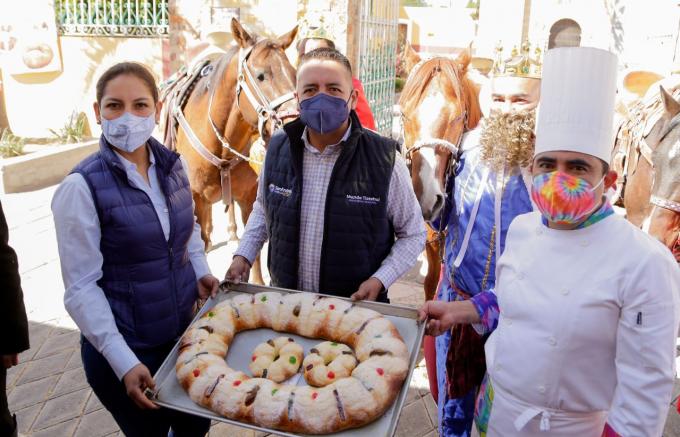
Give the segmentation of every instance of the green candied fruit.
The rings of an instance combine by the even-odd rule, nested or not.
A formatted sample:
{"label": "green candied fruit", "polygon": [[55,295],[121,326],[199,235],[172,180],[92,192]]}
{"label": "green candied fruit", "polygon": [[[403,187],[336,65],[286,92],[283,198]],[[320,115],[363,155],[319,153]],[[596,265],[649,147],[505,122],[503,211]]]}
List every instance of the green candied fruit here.
{"label": "green candied fruit", "polygon": [[211,318],[215,316],[215,313],[213,311],[209,311],[207,314],[209,318],[210,317]]}
{"label": "green candied fruit", "polygon": [[333,342],[332,341],[331,346],[338,346],[338,343],[337,342]]}
{"label": "green candied fruit", "polygon": [[261,302],[266,302],[267,300],[267,296],[265,296],[267,295],[263,296],[260,298]]}
{"label": "green candied fruit", "polygon": [[278,392],[278,388],[277,390],[276,388],[272,390],[271,393],[272,396],[276,394]]}
{"label": "green candied fruit", "polygon": [[295,357],[293,356],[292,355],[289,359],[290,364],[296,364],[297,361]]}

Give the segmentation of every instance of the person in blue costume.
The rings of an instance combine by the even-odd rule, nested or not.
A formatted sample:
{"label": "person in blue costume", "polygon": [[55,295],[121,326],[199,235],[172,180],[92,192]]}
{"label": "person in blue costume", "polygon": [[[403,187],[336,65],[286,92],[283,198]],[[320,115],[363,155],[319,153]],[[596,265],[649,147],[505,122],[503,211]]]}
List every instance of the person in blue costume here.
{"label": "person in blue costume", "polygon": [[[495,295],[489,291],[494,288],[496,261],[502,252],[508,227],[515,217],[533,210],[532,204],[527,186],[531,181],[527,166],[531,163],[533,152],[535,109],[538,103],[540,91],[540,68],[535,60],[528,58],[528,50],[523,50],[523,54],[494,67],[495,74],[488,84],[490,92],[489,116],[475,129],[467,133],[463,138],[454,177],[450,178],[447,190],[448,196],[439,218],[432,223],[433,229],[446,231],[444,263],[436,297],[437,301],[461,301],[460,309],[473,305],[481,318],[496,317]],[[432,387],[432,392],[437,393],[439,432],[442,437],[470,437],[473,421],[476,395],[485,372],[484,345],[485,338],[476,332],[472,325],[457,325],[435,339],[437,379],[437,387]],[[426,351],[426,358],[433,353]]]}

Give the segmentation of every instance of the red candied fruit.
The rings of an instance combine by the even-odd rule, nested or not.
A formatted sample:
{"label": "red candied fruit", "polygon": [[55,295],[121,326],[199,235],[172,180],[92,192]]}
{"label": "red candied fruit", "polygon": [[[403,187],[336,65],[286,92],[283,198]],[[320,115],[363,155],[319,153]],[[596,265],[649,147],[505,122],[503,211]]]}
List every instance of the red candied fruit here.
{"label": "red candied fruit", "polygon": [[253,354],[252,359],[253,362],[256,361],[257,357],[254,355]]}
{"label": "red candied fruit", "polygon": [[336,309],[335,308],[335,305],[331,304],[330,306],[329,304],[329,309],[332,310]]}
{"label": "red candied fruit", "polygon": [[334,372],[330,371],[329,371],[327,375],[328,378],[330,379],[334,379],[335,377],[335,376]]}
{"label": "red candied fruit", "polygon": [[379,374],[377,375],[383,376],[384,372],[385,371],[381,368],[377,368],[376,371]]}
{"label": "red candied fruit", "polygon": [[237,380],[233,382],[233,386],[235,386],[235,387],[240,385],[242,382],[241,380]]}
{"label": "red candied fruit", "polygon": [[318,393],[317,392],[313,392],[312,395],[312,399],[314,400],[318,397]]}
{"label": "red candied fruit", "polygon": [[200,374],[200,370],[198,369],[194,369],[193,373],[194,377],[198,377]]}

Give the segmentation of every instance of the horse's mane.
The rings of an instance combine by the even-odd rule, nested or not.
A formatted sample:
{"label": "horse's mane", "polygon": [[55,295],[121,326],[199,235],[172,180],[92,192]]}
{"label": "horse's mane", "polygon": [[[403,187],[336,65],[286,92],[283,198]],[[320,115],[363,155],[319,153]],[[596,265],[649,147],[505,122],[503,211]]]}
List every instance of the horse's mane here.
{"label": "horse's mane", "polygon": [[441,72],[447,80],[447,84],[441,92],[447,93],[448,100],[458,99],[462,102],[462,106],[467,109],[467,128],[472,129],[476,127],[482,115],[481,108],[479,102],[477,85],[467,77],[467,66],[463,66],[456,60],[443,57],[437,57],[423,62],[414,68],[402,92],[399,102],[404,114],[411,114],[417,110],[426,94],[428,87],[437,74]]}

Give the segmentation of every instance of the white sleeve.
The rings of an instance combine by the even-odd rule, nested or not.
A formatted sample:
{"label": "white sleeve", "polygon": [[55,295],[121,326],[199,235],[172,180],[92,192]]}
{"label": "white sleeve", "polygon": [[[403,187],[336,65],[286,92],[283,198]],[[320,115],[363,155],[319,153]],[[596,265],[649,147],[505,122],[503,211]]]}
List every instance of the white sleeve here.
{"label": "white sleeve", "polygon": [[71,174],[64,180],[55,193],[51,204],[54,220],[63,280],[65,288],[64,303],[66,309],[88,341],[105,357],[120,380],[133,367],[138,364],[139,360],[127,344],[117,328],[110,305],[102,289],[96,283],[102,276],[103,257],[100,249],[101,231],[97,212],[88,185],[80,174]]}
{"label": "white sleeve", "polygon": [[[205,250],[205,244],[201,237],[201,228],[196,218],[195,211],[195,204],[192,198],[192,209],[194,212],[194,222],[192,234],[188,243],[188,248],[189,258],[192,264],[197,280],[211,273],[209,265],[208,266]],[[182,157],[180,157],[183,169],[188,179],[189,171],[187,161]]]}
{"label": "white sleeve", "polygon": [[388,288],[405,273],[414,266],[419,255],[423,252],[427,236],[427,232],[421,210],[414,192],[406,164],[402,157],[397,154],[389,187],[387,203],[387,214],[393,226],[397,238],[390,252],[373,276],[382,282],[384,287]]}
{"label": "white sleeve", "polygon": [[265,242],[268,238],[264,209],[264,179],[263,177],[264,165],[263,163],[262,170],[259,176],[257,193],[253,208],[246,224],[243,236],[237,249],[234,253],[234,256],[238,255],[244,257],[252,265]]}
{"label": "white sleeve", "polygon": [[671,400],[675,374],[676,339],[678,332],[679,314],[680,270],[665,247],[659,247],[658,251],[642,260],[630,284],[626,287],[618,327],[616,357],[617,386],[607,422],[618,434],[623,436],[656,437],[661,436]]}

